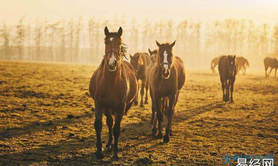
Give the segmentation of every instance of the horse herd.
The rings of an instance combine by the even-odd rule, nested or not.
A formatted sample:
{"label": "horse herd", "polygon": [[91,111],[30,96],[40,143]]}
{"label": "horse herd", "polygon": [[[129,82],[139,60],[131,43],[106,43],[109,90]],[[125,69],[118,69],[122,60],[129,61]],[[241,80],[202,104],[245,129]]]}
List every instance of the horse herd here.
{"label": "horse herd", "polygon": [[[148,53],[136,53],[130,56],[130,62],[124,60],[125,54],[125,48],[122,42],[121,38],[123,30],[121,26],[117,32],[110,32],[106,26],[104,30],[105,36],[105,54],[100,65],[93,74],[90,80],[89,89],[90,96],[94,99],[95,105],[95,119],[94,126],[96,133],[97,140],[96,145],[96,157],[100,159],[104,157],[102,150],[102,141],[101,136],[103,115],[106,115],[106,122],[109,132],[108,137],[108,141],[106,145],[107,151],[113,151],[113,158],[118,159],[118,141],[120,134],[120,127],[122,118],[128,111],[133,104],[138,105],[139,80],[141,81],[140,94],[140,107],[148,103],[148,93],[150,93],[152,104],[152,115],[151,119],[152,129],[152,136],[159,138],[163,138],[163,142],[166,143],[170,141],[172,119],[176,104],[178,100],[180,90],[183,86],[185,81],[185,73],[184,64],[181,58],[173,55],[172,49],[176,43],[160,43],[156,40],[157,49],[153,50],[148,49]],[[214,73],[217,64],[222,86],[223,96],[223,101],[228,101],[233,102],[233,89],[236,73],[241,70],[245,73],[246,69],[249,65],[248,61],[243,57],[237,57],[234,55],[223,55],[212,60],[211,64],[211,68]],[[164,137],[162,134],[162,129],[163,113],[167,119],[166,131]],[[264,60],[268,67],[277,69],[278,63],[274,63],[268,59]],[[112,144],[113,138],[115,142]]]}

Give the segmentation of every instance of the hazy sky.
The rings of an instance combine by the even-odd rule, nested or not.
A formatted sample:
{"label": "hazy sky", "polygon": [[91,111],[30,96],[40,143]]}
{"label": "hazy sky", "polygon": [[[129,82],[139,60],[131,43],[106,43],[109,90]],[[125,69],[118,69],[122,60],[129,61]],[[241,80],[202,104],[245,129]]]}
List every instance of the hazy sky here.
{"label": "hazy sky", "polygon": [[94,16],[101,18],[110,18],[116,16],[127,16],[130,18],[142,19],[149,18],[150,20],[157,19],[178,19],[211,20],[229,18],[242,18],[253,19],[262,22],[278,22],[278,0],[136,0],[97,0],[99,1],[91,0],[0,0],[0,21],[4,20],[9,23],[17,22],[20,17],[24,16],[33,19],[42,17],[46,17],[50,19],[55,19],[84,16],[84,18]]}

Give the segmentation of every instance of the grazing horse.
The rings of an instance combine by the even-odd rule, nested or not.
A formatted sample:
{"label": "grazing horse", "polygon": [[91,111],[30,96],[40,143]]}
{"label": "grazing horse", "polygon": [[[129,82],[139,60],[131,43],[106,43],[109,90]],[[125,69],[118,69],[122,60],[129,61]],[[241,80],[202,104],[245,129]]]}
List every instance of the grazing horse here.
{"label": "grazing horse", "polygon": [[215,67],[218,65],[220,57],[221,56],[217,57],[216,57],[212,59],[211,64],[211,69],[214,74],[215,72]]}
{"label": "grazing horse", "polygon": [[[117,32],[110,32],[106,26],[105,28],[105,54],[102,61],[100,65],[97,69],[93,74],[91,78],[89,88],[90,96],[94,99],[95,103],[95,120],[94,125],[96,133],[97,138],[96,147],[97,148],[96,153],[97,158],[103,158],[102,147],[101,133],[102,129],[102,121],[103,113],[106,117],[106,123],[109,129],[109,133],[108,142],[106,146],[108,150],[112,150],[112,139],[113,141],[112,132],[114,137],[113,154],[113,158],[116,159],[118,158],[117,151],[118,153],[118,140],[120,133],[120,126],[123,115],[127,113],[128,110],[131,106],[137,94],[137,81],[135,73],[133,67],[126,61],[122,60],[124,56],[122,50],[122,45],[121,40],[122,30],[121,26]],[[114,115],[115,123],[113,127],[113,119],[112,115]]]}
{"label": "grazing horse", "polygon": [[[171,130],[172,118],[174,113],[174,109],[177,102],[178,101],[179,91],[183,86],[185,81],[185,73],[183,61],[178,56],[173,56],[172,49],[175,44],[175,41],[171,44],[168,43],[162,44],[156,41],[158,48],[158,53],[156,57],[156,61],[150,72],[150,88],[152,103],[152,122],[153,124],[152,135],[161,138],[162,136],[162,127],[163,113],[168,118],[168,122],[165,135],[162,140],[166,143],[169,142],[169,135],[171,135]],[[157,130],[157,120],[158,122],[158,133],[156,136]]]}
{"label": "grazing horse", "polygon": [[237,56],[235,61],[237,70],[237,74],[238,73],[242,70],[243,74],[246,74],[246,68],[249,67],[249,63],[247,59],[241,56]]}
{"label": "grazing horse", "polygon": [[219,60],[218,69],[222,86],[223,96],[223,101],[228,102],[230,97],[230,101],[233,102],[233,95],[234,83],[236,75],[236,69],[235,60],[236,56],[232,55],[227,55],[229,56],[221,56]]}
{"label": "grazing horse", "polygon": [[[264,59],[265,73],[265,77],[268,77],[271,73],[274,68],[275,70],[275,77],[276,79],[276,74],[278,67],[278,60],[275,58],[267,57]],[[270,70],[268,74],[267,73],[268,68],[270,68]]]}
{"label": "grazing horse", "polygon": [[152,51],[149,49],[148,50],[149,54],[151,58],[153,64],[154,64],[156,60],[157,50],[158,49],[156,49]]}
{"label": "grazing horse", "polygon": [[[131,54],[130,57],[131,58],[130,61],[131,65],[133,66],[136,72],[137,81],[141,80],[141,87],[140,91],[141,99],[140,106],[143,107],[144,90],[144,89],[146,90],[145,97],[145,101],[144,103],[147,104],[148,102],[148,91],[149,87],[147,79],[148,72],[148,68],[151,64],[151,57],[147,54],[149,53],[136,53],[132,56]],[[137,95],[134,103],[135,103],[136,106],[138,103],[138,95]]]}

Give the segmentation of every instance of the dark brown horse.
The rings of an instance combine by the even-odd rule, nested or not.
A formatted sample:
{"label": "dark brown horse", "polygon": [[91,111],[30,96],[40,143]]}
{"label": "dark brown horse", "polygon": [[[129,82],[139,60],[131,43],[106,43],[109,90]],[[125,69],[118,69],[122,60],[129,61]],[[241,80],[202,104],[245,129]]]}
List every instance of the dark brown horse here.
{"label": "dark brown horse", "polygon": [[[264,59],[265,73],[265,77],[268,77],[271,73],[274,68],[275,70],[275,77],[276,79],[276,74],[278,67],[278,60],[275,58],[267,57]],[[270,68],[270,70],[268,74],[267,73],[268,68]]]}
{"label": "dark brown horse", "polygon": [[227,55],[229,56],[221,56],[219,60],[218,69],[222,86],[223,96],[223,101],[229,101],[229,97],[230,99],[230,101],[233,102],[233,95],[234,83],[236,75],[236,69],[235,60],[236,56],[232,55]]}
{"label": "dark brown horse", "polygon": [[[132,56],[131,54],[130,56],[131,60],[130,61],[131,64],[134,68],[136,72],[137,81],[141,80],[141,87],[140,91],[141,99],[140,106],[143,107],[144,90],[144,89],[146,90],[145,95],[145,101],[144,103],[147,104],[148,102],[148,91],[149,87],[147,79],[148,72],[148,68],[151,64],[151,57],[147,54],[149,53],[136,53]],[[138,103],[138,95],[136,96],[135,105],[139,104]]]}
{"label": "dark brown horse", "polygon": [[[102,129],[102,121],[103,113],[106,117],[106,123],[108,127],[109,131],[108,142],[106,146],[110,151],[112,148],[112,141],[113,139],[112,134],[114,137],[113,154],[113,158],[118,158],[117,151],[118,153],[118,140],[120,133],[120,126],[123,115],[126,113],[131,106],[137,94],[137,81],[133,67],[127,62],[123,60],[122,46],[121,42],[122,28],[119,29],[118,32],[110,32],[106,26],[105,29],[105,54],[102,61],[100,66],[98,68],[93,74],[91,78],[89,88],[90,96],[94,99],[95,103],[95,120],[94,125],[97,137],[96,149],[96,154],[97,158],[103,158],[102,147],[101,133]],[[113,119],[112,115],[114,115],[115,122],[113,127]]]}
{"label": "dark brown horse", "polygon": [[[183,86],[185,81],[185,74],[183,61],[177,56],[173,56],[172,49],[175,44],[175,41],[171,44],[167,43],[161,44],[156,41],[158,48],[158,53],[156,57],[156,63],[152,68],[150,74],[150,88],[152,103],[152,122],[153,124],[152,135],[161,138],[162,136],[162,127],[163,113],[168,118],[168,122],[165,135],[162,140],[166,143],[169,142],[169,135],[171,134],[171,130],[172,118],[174,113],[174,109],[177,102],[178,101],[179,91]],[[157,120],[158,122],[158,135],[157,132]]]}

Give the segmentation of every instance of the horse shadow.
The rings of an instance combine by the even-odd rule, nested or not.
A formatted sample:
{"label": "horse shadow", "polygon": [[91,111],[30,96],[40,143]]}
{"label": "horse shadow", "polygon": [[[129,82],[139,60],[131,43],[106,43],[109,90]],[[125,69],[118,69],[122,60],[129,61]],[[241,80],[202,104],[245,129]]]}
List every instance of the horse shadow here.
{"label": "horse shadow", "polygon": [[[68,140],[63,140],[54,145],[43,145],[39,148],[30,149],[22,152],[10,153],[0,155],[0,165],[29,165],[36,162],[45,162],[50,163],[54,165],[74,165],[79,163],[83,163],[85,165],[111,165],[113,161],[109,157],[107,160],[107,156],[104,160],[98,160],[93,152],[86,154],[82,154],[75,155],[75,152],[80,151],[78,150],[94,147],[96,140],[95,136],[91,135],[87,137],[79,138],[71,138]],[[139,122],[127,124],[122,127],[122,133],[124,136],[120,137],[120,142],[126,142],[131,139],[136,139],[136,143],[131,145],[127,144],[123,145],[119,150],[120,152],[127,151],[132,148],[136,147],[140,145],[151,144],[149,143],[156,138],[151,137],[151,132],[150,123],[144,119]],[[75,123],[79,118],[88,117],[92,116],[92,114],[84,114],[79,117],[75,117],[75,120],[69,119],[63,119],[57,120],[41,123],[39,127],[34,127],[38,124],[34,123],[29,125],[22,128],[14,128],[10,130],[20,130],[20,132],[14,132],[11,134],[3,134],[8,131],[1,131],[0,134],[2,139],[11,138],[15,136],[19,136],[25,134],[27,134],[31,131],[23,131],[33,127],[32,133],[33,132],[46,129],[53,128],[61,123],[66,124]],[[222,102],[215,102],[209,104],[193,108],[190,108],[183,111],[179,111],[174,117],[173,123],[179,123],[190,119],[201,114],[212,110],[212,109],[221,107],[226,103]],[[161,141],[150,146],[140,149],[141,152],[150,150],[158,147],[162,145]],[[59,159],[58,155],[59,156],[63,156],[64,153],[69,153],[67,152],[71,151],[72,156]],[[105,140],[107,136],[103,134],[103,139]],[[54,123],[49,126],[49,122]]]}
{"label": "horse shadow", "polygon": [[27,134],[31,134],[38,131],[43,130],[50,129],[54,129],[62,124],[64,126],[72,123],[80,121],[78,120],[80,119],[93,116],[92,115],[92,113],[86,112],[86,113],[79,116],[68,115],[66,118],[53,120],[48,121],[44,122],[34,122],[23,127],[20,127],[8,128],[0,131],[0,140],[6,141],[5,140],[10,138],[19,136]]}

